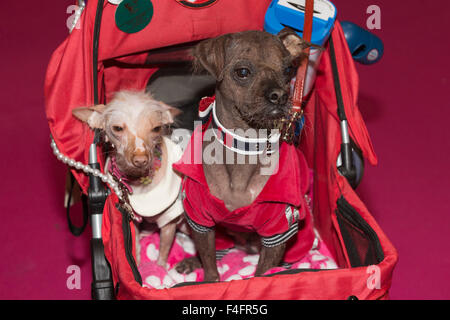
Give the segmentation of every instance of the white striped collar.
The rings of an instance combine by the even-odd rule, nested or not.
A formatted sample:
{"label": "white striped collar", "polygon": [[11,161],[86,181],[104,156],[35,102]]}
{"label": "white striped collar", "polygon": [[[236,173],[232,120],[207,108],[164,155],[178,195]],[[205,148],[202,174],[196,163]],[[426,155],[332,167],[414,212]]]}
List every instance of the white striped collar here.
{"label": "white striped collar", "polygon": [[199,109],[199,116],[204,124],[210,122],[213,128],[213,132],[218,141],[225,147],[234,152],[244,155],[259,155],[266,151],[266,154],[271,154],[278,150],[279,146],[280,133],[278,132],[272,136],[265,138],[253,138],[243,137],[224,127],[219,120],[216,113],[216,103],[215,100],[204,110]]}

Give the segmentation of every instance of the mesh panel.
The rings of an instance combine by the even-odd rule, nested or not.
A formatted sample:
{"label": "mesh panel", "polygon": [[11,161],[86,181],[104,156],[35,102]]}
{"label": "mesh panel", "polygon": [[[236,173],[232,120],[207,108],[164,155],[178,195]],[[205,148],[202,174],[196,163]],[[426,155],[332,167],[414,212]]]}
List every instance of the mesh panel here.
{"label": "mesh panel", "polygon": [[368,266],[369,265],[377,264],[383,260],[384,256],[379,239],[374,230],[370,226],[348,202],[342,197],[337,202],[337,208],[336,213],[337,219],[344,242],[349,258],[352,267]]}

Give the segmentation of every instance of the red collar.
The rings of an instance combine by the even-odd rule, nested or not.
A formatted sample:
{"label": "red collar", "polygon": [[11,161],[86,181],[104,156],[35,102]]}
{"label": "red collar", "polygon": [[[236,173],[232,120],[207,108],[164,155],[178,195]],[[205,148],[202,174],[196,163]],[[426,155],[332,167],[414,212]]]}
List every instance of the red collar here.
{"label": "red collar", "polygon": [[[279,164],[281,164],[277,172],[270,177],[263,189],[254,201],[259,202],[275,202],[288,203],[295,206],[299,206],[304,193],[306,193],[309,182],[309,173],[306,161],[301,153],[295,146],[284,143],[282,143],[279,149]],[[202,152],[200,142],[202,140],[195,141],[203,136],[201,126],[197,126],[185,151],[181,159],[173,165],[174,170],[196,181],[209,190],[201,161],[201,156]]]}

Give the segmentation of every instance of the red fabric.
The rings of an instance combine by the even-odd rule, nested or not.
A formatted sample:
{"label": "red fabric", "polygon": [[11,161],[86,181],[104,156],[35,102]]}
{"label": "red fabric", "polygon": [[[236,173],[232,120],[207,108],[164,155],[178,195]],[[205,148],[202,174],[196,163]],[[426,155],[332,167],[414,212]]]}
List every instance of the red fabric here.
{"label": "red fabric", "polygon": [[[321,272],[305,272],[294,275],[280,275],[267,278],[256,277],[252,279],[211,284],[203,284],[194,286],[161,290],[143,288],[134,280],[125,256],[120,213],[112,206],[118,201],[114,195],[109,198],[105,208],[103,234],[105,245],[105,253],[112,266],[115,282],[120,282],[119,299],[191,299],[198,300],[213,299],[217,300],[232,299],[241,300],[252,299],[346,299],[352,294],[361,299],[387,299],[392,279],[392,274],[398,258],[397,251],[370,214],[368,210],[344,178],[338,174],[335,163],[339,152],[340,139],[339,124],[336,112],[337,108],[333,83],[328,79],[331,75],[328,52],[325,51],[315,87],[305,110],[307,122],[303,130],[301,149],[304,153],[310,167],[314,168],[314,226],[318,228],[322,238],[337,259],[341,269]],[[380,282],[380,289],[368,287],[368,281],[371,275],[367,267],[351,268],[336,218],[336,201],[342,194],[377,234],[384,253],[384,260],[375,266],[379,268]],[[341,28],[337,24],[332,34],[338,59],[348,62],[343,64],[339,62],[341,82],[346,82],[343,92],[352,138],[362,148],[364,156],[372,162],[376,161],[365,127],[354,100],[357,94],[357,77],[352,60],[347,60],[348,48],[343,40]]]}
{"label": "red fabric", "polygon": [[[328,51],[324,51],[317,75],[315,86],[308,104],[305,109],[306,124],[303,131],[301,148],[310,167],[314,169],[314,223],[342,269],[322,272],[306,272],[295,275],[279,275],[268,278],[258,277],[252,279],[161,290],[143,288],[135,281],[125,254],[121,213],[114,207],[118,198],[113,194],[108,198],[104,210],[102,235],[105,247],[105,254],[111,265],[115,285],[120,282],[119,299],[326,299],[346,299],[350,294],[362,299],[372,299],[387,298],[394,268],[397,261],[397,252],[348,183],[336,170],[336,160],[339,152],[340,136],[337,109]],[[154,69],[142,66],[137,67],[108,64],[110,58],[118,58],[122,62],[141,63],[146,50],[216,36],[223,33],[254,29],[262,30],[264,15],[270,0],[219,0],[215,5],[205,9],[193,10],[182,7],[174,1],[154,1],[154,17],[147,28],[135,34],[125,34],[117,29],[114,22],[114,6],[105,0],[99,47],[99,100],[104,103],[112,92],[125,88],[142,89]],[[89,106],[93,105],[92,49],[94,20],[97,2],[89,0],[80,20],[81,29],[75,29],[53,54],[48,67],[45,82],[45,101],[47,118],[52,135],[63,154],[87,164],[88,151],[93,135],[88,127],[72,117],[71,110],[79,106]],[[369,289],[367,282],[369,276],[367,267],[351,268],[335,216],[336,200],[343,195],[376,233],[379,238],[384,254],[384,260],[377,264],[381,276],[380,289]],[[358,77],[340,25],[336,23],[332,36],[334,41],[343,96],[351,137],[361,149],[365,158],[373,165],[377,162],[364,122],[357,107]],[[88,185],[87,177],[83,173],[74,171],[77,180],[85,192]]]}
{"label": "red fabric", "polygon": [[200,100],[199,105],[199,112],[203,112],[207,110],[215,100],[215,96],[211,96],[213,97],[205,97]]}
{"label": "red fabric", "polygon": [[[367,267],[347,268],[317,272],[305,272],[294,275],[281,275],[269,277],[257,277],[251,279],[210,284],[201,284],[193,286],[160,290],[141,287],[135,280],[125,254],[124,241],[122,229],[122,215],[114,206],[119,201],[113,193],[108,199],[105,206],[102,231],[106,257],[111,265],[114,284],[120,283],[117,299],[149,299],[153,300],[170,299],[193,300],[260,300],[315,299],[346,299],[351,295],[355,295],[360,299],[387,299],[392,279],[392,272],[397,260],[397,253],[379,227],[361,203],[355,204],[358,211],[362,216],[374,229],[383,245],[385,259],[378,265],[380,277],[380,288],[370,288],[367,284],[371,274]],[[130,222],[130,228],[134,224]]]}
{"label": "red fabric", "polygon": [[[227,33],[248,30],[261,30],[263,26],[264,14],[270,2],[269,0],[249,0],[245,1],[221,0],[214,5],[207,8],[194,10],[181,6],[174,1],[153,1],[154,13],[152,20],[144,30],[133,34],[124,33],[117,28],[114,17],[117,6],[105,1],[103,11],[99,41],[99,57],[98,74],[100,103],[106,103],[113,92],[123,89],[143,90],[149,77],[156,69],[143,66],[146,56],[145,51],[177,44],[191,42]],[[82,106],[92,106],[94,102],[93,81],[93,33],[97,1],[88,1],[80,20],[80,29],[74,29],[70,35],[53,53],[47,71],[44,85],[46,113],[51,133],[58,147],[62,153],[78,161],[87,163],[89,146],[94,138],[90,129],[72,116],[72,109]],[[84,191],[87,191],[88,179],[82,172],[71,170]],[[121,64],[111,62],[112,57]]]}
{"label": "red fabric", "polygon": [[[377,164],[377,158],[372,145],[366,126],[359,110],[357,101],[358,97],[359,79],[353,59],[346,42],[345,37],[339,22],[336,22],[332,34],[335,50],[340,83],[345,111],[349,126],[350,136],[360,148],[364,156],[372,166]],[[328,112],[334,119],[338,120],[336,96],[334,88],[333,76],[331,66],[329,50],[325,50],[322,55],[315,83],[316,93],[320,101],[319,104],[315,101],[310,101],[311,105],[320,106],[323,110]],[[332,141],[336,138],[340,139],[340,134],[335,134]],[[335,143],[341,144],[340,140]],[[311,108],[307,108],[312,112]]]}
{"label": "red fabric", "polygon": [[149,299],[153,300],[170,299],[193,300],[261,300],[314,299],[346,299],[351,295],[355,295],[360,299],[387,299],[392,276],[392,271],[396,261],[396,252],[376,225],[371,217],[361,212],[368,223],[373,226],[380,237],[385,255],[385,259],[377,266],[380,272],[380,289],[371,289],[366,285],[370,275],[368,267],[338,269],[318,272],[305,272],[293,275],[281,275],[269,277],[256,277],[251,279],[209,284],[201,284],[193,286],[160,290],[141,287],[135,280],[125,254],[121,214],[114,206],[117,201],[116,195],[110,195],[105,207],[102,233],[105,246],[105,254],[112,267],[113,278],[114,284],[120,283],[117,299]]}
{"label": "red fabric", "polygon": [[[207,184],[201,162],[195,161],[195,157],[199,151],[194,148],[201,144],[203,133],[199,125],[194,132],[181,160],[173,165],[173,168],[184,176],[183,187],[186,197],[183,202],[186,213],[192,221],[200,225],[210,227],[220,224],[237,231],[257,232],[261,237],[269,237],[287,232],[292,222],[288,221],[285,213],[286,205],[298,208],[300,213],[299,220],[306,220],[299,223],[299,232],[290,240],[283,261],[292,262],[297,261],[306,254],[311,247],[314,239],[310,215],[304,198],[309,184],[309,170],[301,152],[292,145],[282,144],[280,148],[280,154],[275,174],[271,175],[263,189],[251,205],[237,209],[230,213],[223,201],[212,195]],[[219,250],[233,247],[234,243],[217,232],[216,237],[219,241],[215,247]]]}
{"label": "red fabric", "polygon": [[[306,123],[303,129],[300,147],[304,154],[310,167],[314,172],[314,224],[329,247],[338,263],[344,266],[349,266],[348,258],[345,252],[340,248],[344,247],[340,233],[335,231],[339,229],[334,213],[336,209],[336,200],[343,194],[349,202],[359,199],[344,177],[339,174],[335,164],[340,151],[341,137],[340,126],[337,111],[337,105],[330,59],[329,50],[323,52],[316,79],[315,87],[305,108],[305,119]],[[360,148],[364,157],[370,164],[374,165],[378,162],[364,122],[357,106],[358,86],[359,80],[352,57],[339,22],[336,22],[332,35],[336,54],[343,100],[351,138]]]}

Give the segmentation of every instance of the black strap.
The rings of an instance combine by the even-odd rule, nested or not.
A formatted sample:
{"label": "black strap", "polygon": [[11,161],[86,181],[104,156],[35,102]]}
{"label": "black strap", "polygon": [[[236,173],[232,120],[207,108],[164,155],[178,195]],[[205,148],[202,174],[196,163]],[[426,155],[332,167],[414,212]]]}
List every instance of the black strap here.
{"label": "black strap", "polygon": [[347,120],[345,112],[344,104],[341,89],[339,75],[338,66],[337,66],[335,50],[332,37],[330,35],[329,42],[330,54],[330,58],[332,70],[333,77],[337,104],[338,107],[337,110],[340,121]]}
{"label": "black strap", "polygon": [[[342,91],[340,83],[338,66],[337,65],[336,56],[332,36],[329,38],[330,58],[331,64],[334,83],[337,106],[337,114],[342,124],[343,121],[347,121],[342,94]],[[341,143],[341,149],[342,165],[338,169],[341,174],[345,177],[354,189],[358,184],[356,170],[354,165],[353,158],[352,147],[350,143]]]}
{"label": "black strap", "polygon": [[93,70],[93,84],[94,104],[99,104],[98,91],[98,51],[99,43],[100,29],[102,17],[104,0],[99,0],[97,6],[96,14],[95,18],[93,36],[93,58],[92,62]]}
{"label": "black strap", "polygon": [[134,243],[131,230],[129,214],[118,204],[116,204],[116,208],[121,212],[122,216],[122,229],[124,242],[125,254],[135,280],[137,282],[142,286],[143,282],[142,277],[140,273],[133,255],[133,243]]}
{"label": "black strap", "polygon": [[86,195],[82,194],[81,198],[82,202],[82,209],[83,221],[81,226],[76,226],[72,223],[70,215],[70,206],[72,198],[73,189],[75,184],[75,179],[73,175],[69,169],[70,179],[70,186],[69,195],[67,199],[66,207],[66,211],[68,226],[71,233],[75,236],[80,236],[84,231],[87,225],[88,221],[88,206],[87,199]]}

